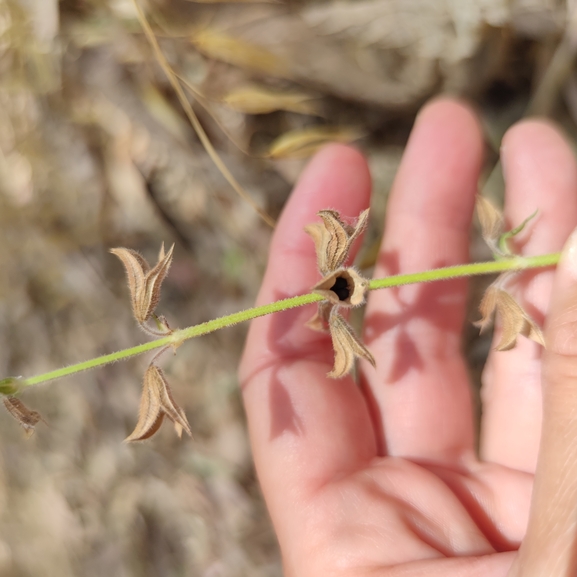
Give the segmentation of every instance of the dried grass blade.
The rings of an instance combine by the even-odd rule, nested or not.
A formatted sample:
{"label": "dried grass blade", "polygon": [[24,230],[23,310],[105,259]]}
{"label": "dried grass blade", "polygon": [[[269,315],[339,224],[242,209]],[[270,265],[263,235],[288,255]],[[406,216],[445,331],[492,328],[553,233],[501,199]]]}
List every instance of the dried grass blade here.
{"label": "dried grass blade", "polygon": [[244,145],[239,142],[235,138],[219,118],[212,108],[208,98],[203,95],[198,89],[185,78],[175,73],[175,75],[178,79],[192,95],[195,99],[197,103],[201,105],[214,122],[220,129],[222,132],[235,147],[245,155],[250,156],[251,154]]}
{"label": "dried grass blade", "polygon": [[191,37],[192,44],[201,52],[207,56],[239,67],[274,76],[285,77],[289,75],[289,66],[284,60],[260,46],[236,38],[216,29],[206,28]]}
{"label": "dried grass blade", "polygon": [[290,131],[280,136],[270,145],[267,156],[274,159],[287,158],[304,158],[310,156],[323,146],[331,142],[335,142],[350,143],[364,136],[359,130],[354,128],[327,126],[317,126],[309,128]]}
{"label": "dried grass blade", "polygon": [[264,86],[252,85],[235,88],[223,97],[222,102],[228,107],[245,114],[265,114],[280,110],[290,111],[303,114],[312,115],[319,115],[318,105],[312,101],[313,97],[305,93],[273,91]]}

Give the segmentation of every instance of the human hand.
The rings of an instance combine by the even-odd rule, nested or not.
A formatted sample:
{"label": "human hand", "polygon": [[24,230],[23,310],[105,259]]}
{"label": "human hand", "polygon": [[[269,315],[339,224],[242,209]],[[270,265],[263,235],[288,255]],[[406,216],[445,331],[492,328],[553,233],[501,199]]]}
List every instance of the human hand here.
{"label": "human hand", "polygon": [[[361,360],[359,387],[350,376],[337,381],[326,378],[334,360],[331,339],[304,326],[313,313],[312,307],[289,310],[252,321],[240,373],[256,467],[282,551],[287,577],[330,576],[569,576],[577,573],[577,236],[573,236],[557,269],[524,274],[514,296],[538,322],[546,318],[547,352],[523,337],[510,352],[491,352],[484,374],[480,451],[475,450],[475,430],[467,371],[461,352],[461,331],[465,314],[466,282],[461,279],[375,291],[369,295],[363,339],[377,361],[376,369]],[[426,106],[417,119],[389,199],[384,237],[374,276],[412,272],[467,262],[470,226],[483,151],[481,130],[473,113],[462,103],[442,98]],[[261,304],[307,292],[319,279],[313,242],[302,230],[321,208],[334,208],[345,216],[356,216],[368,205],[371,185],[366,161],[352,148],[332,144],[319,153],[304,172],[280,219],[271,245],[269,264],[257,303]],[[577,224],[577,166],[568,145],[552,125],[532,119],[514,126],[503,139],[502,162],[507,185],[505,215],[512,226],[539,210],[520,252],[529,255],[558,251]]]}

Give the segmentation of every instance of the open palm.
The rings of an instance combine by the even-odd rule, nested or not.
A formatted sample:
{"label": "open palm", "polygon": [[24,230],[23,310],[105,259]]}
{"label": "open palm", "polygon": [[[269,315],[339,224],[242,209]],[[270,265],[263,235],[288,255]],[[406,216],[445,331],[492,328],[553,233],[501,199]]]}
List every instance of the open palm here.
{"label": "open palm", "polygon": [[[253,321],[240,373],[256,467],[282,550],[286,576],[438,576],[573,575],[577,566],[574,548],[577,496],[573,440],[577,435],[577,399],[575,347],[568,337],[576,333],[577,312],[565,305],[577,292],[570,265],[559,267],[550,307],[554,270],[520,276],[516,291],[519,301],[539,323],[548,318],[543,384],[540,346],[521,337],[514,351],[491,353],[484,376],[480,454],[475,453],[475,429],[467,370],[460,350],[466,300],[466,281],[456,280],[371,292],[365,317],[364,340],[377,361],[376,369],[362,361],[359,387],[350,376],[337,381],[326,378],[334,360],[330,337],[304,327],[313,307],[290,310]],[[417,119],[389,200],[385,232],[374,276],[412,272],[467,262],[471,221],[483,150],[482,136],[475,115],[462,103],[446,99],[429,104]],[[321,208],[332,208],[351,218],[368,206],[371,186],[366,162],[356,150],[335,144],[321,151],[302,175],[276,229],[258,305],[306,292],[319,279],[313,242],[302,230]],[[538,208],[540,213],[520,249],[524,255],[559,251],[577,222],[577,169],[568,145],[554,128],[541,121],[527,121],[511,129],[504,139],[502,159],[507,186],[505,214],[510,224],[516,225]]]}

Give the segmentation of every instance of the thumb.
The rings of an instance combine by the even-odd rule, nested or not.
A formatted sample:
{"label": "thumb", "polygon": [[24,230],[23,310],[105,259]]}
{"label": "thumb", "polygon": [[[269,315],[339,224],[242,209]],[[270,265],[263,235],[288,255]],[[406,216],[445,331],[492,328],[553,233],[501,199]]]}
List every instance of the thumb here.
{"label": "thumb", "polygon": [[577,228],[566,243],[556,272],[545,330],[546,349],[543,358],[542,380],[543,398],[543,424],[528,527],[516,561],[510,573],[510,577],[542,577],[554,575],[560,577],[577,575]]}

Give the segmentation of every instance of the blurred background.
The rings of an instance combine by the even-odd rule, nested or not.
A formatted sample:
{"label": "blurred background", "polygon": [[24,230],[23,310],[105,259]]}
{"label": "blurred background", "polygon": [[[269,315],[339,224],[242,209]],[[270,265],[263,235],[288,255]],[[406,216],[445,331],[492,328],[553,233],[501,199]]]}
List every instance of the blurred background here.
{"label": "blurred background", "polygon": [[[138,0],[166,59],[163,67],[145,34],[132,0],[0,0],[0,374],[30,376],[143,342],[146,338],[132,320],[122,265],[107,250],[119,246],[132,247],[154,262],[161,242],[176,243],[174,262],[158,309],[174,327],[183,327],[252,306],[262,277],[272,229],[246,200],[238,196],[211,158],[216,152],[254,204],[276,219],[303,165],[319,146],[330,140],[355,143],[368,156],[375,182],[371,226],[360,266],[369,267],[380,236],[386,198],[416,113],[427,99],[441,93],[459,94],[476,104],[487,135],[487,164],[482,186],[497,199],[502,191],[497,151],[505,129],[524,115],[539,114],[553,117],[574,138],[577,128],[577,80],[574,63],[577,29],[571,0],[294,0],[262,2],[238,1]],[[127,576],[281,577],[278,549],[253,471],[236,374],[247,326],[241,325],[190,341],[162,362],[165,373],[191,424],[195,439],[178,439],[169,423],[151,441],[128,445],[122,441],[135,428],[145,357],[32,388],[20,398],[46,420],[29,440],[6,411],[0,411],[0,575],[13,577]],[[190,123],[166,74],[176,75],[214,149],[209,155]],[[490,344],[466,326],[463,341],[475,383]],[[473,258],[490,256],[472,238]]]}

